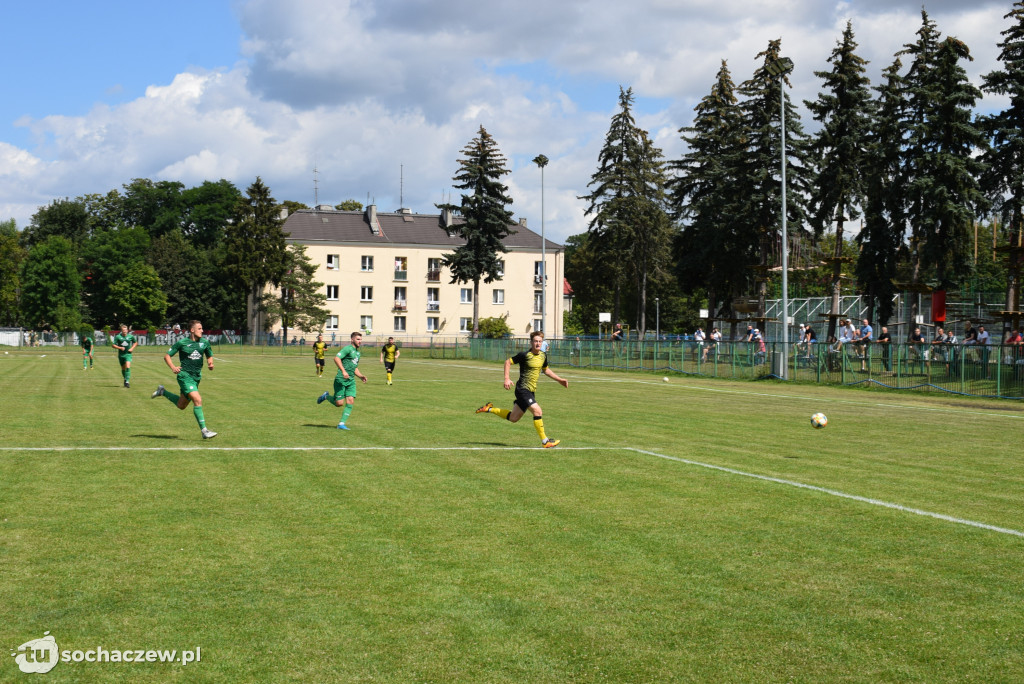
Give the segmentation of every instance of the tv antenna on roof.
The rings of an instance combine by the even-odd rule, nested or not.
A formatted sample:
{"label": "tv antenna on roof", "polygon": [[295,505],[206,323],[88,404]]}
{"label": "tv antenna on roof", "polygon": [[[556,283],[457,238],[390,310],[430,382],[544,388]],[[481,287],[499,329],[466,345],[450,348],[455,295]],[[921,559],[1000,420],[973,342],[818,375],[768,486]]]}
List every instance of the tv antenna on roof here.
{"label": "tv antenna on roof", "polygon": [[313,171],[314,175],[314,207],[319,209],[318,188],[318,170],[316,162],[315,162]]}

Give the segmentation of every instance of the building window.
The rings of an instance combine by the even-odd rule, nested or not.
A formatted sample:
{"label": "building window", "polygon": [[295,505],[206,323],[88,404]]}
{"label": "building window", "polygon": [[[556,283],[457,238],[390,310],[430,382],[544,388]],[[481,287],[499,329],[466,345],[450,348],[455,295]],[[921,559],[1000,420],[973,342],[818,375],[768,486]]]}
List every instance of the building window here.
{"label": "building window", "polygon": [[406,292],[407,288],[403,286],[396,286],[394,289],[394,310],[405,311],[407,308]]}
{"label": "building window", "polygon": [[439,311],[439,288],[433,287],[427,287],[427,311]]}
{"label": "building window", "polygon": [[406,316],[394,316],[394,332],[406,332]]}
{"label": "building window", "polygon": [[534,296],[534,313],[542,313],[543,299],[543,293],[540,291],[535,291]]}
{"label": "building window", "polygon": [[460,317],[460,332],[472,332],[472,317]]}
{"label": "building window", "polygon": [[439,282],[441,273],[441,259],[437,258],[428,258],[427,271],[427,280],[431,282]]}
{"label": "building window", "polygon": [[332,315],[327,317],[325,324],[325,330],[338,330],[339,322],[339,316]]}
{"label": "building window", "polygon": [[367,302],[371,302],[373,299],[373,286],[362,286],[361,289],[360,301]]}
{"label": "building window", "polygon": [[335,254],[328,254],[326,266],[327,270],[338,270],[340,267],[340,262],[339,255]]}
{"label": "building window", "polygon": [[460,295],[460,299],[461,303],[473,303],[473,292],[472,288],[461,288]]}
{"label": "building window", "polygon": [[504,304],[504,289],[495,289],[493,292],[493,304],[501,305]]}
{"label": "building window", "polygon": [[339,285],[326,285],[327,296],[327,300],[338,300],[339,296]]}
{"label": "building window", "polygon": [[360,316],[360,329],[365,332],[368,333],[372,331],[372,316],[366,315]]}
{"label": "building window", "polygon": [[505,260],[498,260],[497,265],[497,277],[503,277],[505,272]]}
{"label": "building window", "polygon": [[439,331],[439,317],[429,316],[431,317],[427,317],[427,332],[435,333]]}
{"label": "building window", "polygon": [[539,331],[543,332],[543,323],[542,319],[533,319],[533,331]]}
{"label": "building window", "polygon": [[371,272],[374,270],[373,259],[374,259],[372,255],[363,255],[361,258],[361,270],[364,272]]}
{"label": "building window", "polygon": [[543,276],[544,272],[543,265],[544,267],[543,261],[535,261],[534,278],[535,284],[541,284],[544,280]]}
{"label": "building window", "polygon": [[395,273],[394,278],[395,280],[404,281],[408,279],[408,257],[395,257]]}

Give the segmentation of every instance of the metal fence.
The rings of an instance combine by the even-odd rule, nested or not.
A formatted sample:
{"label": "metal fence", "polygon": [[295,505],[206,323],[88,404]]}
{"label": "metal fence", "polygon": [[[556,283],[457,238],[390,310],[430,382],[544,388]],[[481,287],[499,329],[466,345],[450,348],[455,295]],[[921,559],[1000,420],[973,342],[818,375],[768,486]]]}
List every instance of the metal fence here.
{"label": "metal fence", "polygon": [[[936,391],[975,396],[1024,399],[1024,345],[978,345],[882,344],[831,346],[821,343],[808,346],[790,344],[786,363],[791,381],[838,385],[870,384],[894,389]],[[602,340],[553,339],[549,341],[549,361],[552,366],[662,373],[754,380],[782,376],[783,345],[777,342],[751,343],[741,341],[698,344],[691,340],[628,340],[621,342]],[[461,359],[501,362],[528,346],[525,337],[496,340],[448,336],[394,336],[405,358]],[[252,344],[248,336],[210,335],[215,355],[240,354],[302,356],[312,355],[312,338],[287,344]],[[7,342],[0,336],[0,344],[25,349],[34,341],[36,346],[53,351],[78,351],[80,341],[75,333],[51,333],[23,336],[25,331],[16,331]],[[140,337],[139,354],[162,352],[174,341],[170,335],[152,334]],[[363,336],[364,355],[376,353],[389,336]],[[327,342],[334,351],[348,343],[348,339],[336,338]],[[95,341],[99,350],[110,344],[99,332]]]}
{"label": "metal fence", "polygon": [[[894,389],[932,391],[987,397],[1024,398],[1024,345],[1001,346],[885,344],[851,345],[790,345],[786,361],[791,381],[838,385],[870,384]],[[665,373],[752,380],[782,376],[783,348],[782,343],[708,342],[701,344],[690,341],[626,341],[619,343],[607,341],[561,339],[549,341],[549,362],[552,366]],[[475,359],[499,362],[525,348],[525,340],[478,340],[447,341],[430,347],[430,358],[449,359]]]}

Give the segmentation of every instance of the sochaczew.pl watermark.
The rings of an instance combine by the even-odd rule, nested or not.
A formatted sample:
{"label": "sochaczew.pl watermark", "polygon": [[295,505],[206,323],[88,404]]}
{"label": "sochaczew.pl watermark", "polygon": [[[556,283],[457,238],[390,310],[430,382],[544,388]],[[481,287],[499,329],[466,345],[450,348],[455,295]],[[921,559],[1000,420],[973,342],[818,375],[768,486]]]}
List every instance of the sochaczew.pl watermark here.
{"label": "sochaczew.pl watermark", "polygon": [[201,650],[198,646],[194,649],[186,650],[112,649],[97,647],[86,649],[60,650],[54,637],[47,630],[42,638],[34,639],[22,644],[11,654],[20,670],[25,673],[47,673],[59,663],[176,663],[184,665],[201,662]]}

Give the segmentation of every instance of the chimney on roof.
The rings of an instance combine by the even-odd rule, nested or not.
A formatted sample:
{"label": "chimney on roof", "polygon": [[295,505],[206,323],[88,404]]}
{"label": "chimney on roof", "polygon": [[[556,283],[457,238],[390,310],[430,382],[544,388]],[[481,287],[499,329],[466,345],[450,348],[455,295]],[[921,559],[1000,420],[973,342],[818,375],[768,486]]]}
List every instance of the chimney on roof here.
{"label": "chimney on roof", "polygon": [[523,217],[519,217],[519,225],[522,227],[526,228],[527,226],[527,218]]}
{"label": "chimney on roof", "polygon": [[449,209],[445,208],[441,210],[440,221],[442,226],[445,230],[449,230],[453,224],[453,217],[452,213]]}
{"label": "chimney on roof", "polygon": [[316,206],[316,210],[319,211],[333,211],[334,209],[335,208],[331,205],[327,204],[321,204]]}
{"label": "chimney on roof", "polygon": [[281,220],[285,220],[288,218],[289,214],[287,206],[282,205],[280,208],[280,218]]}
{"label": "chimney on roof", "polygon": [[376,210],[376,205],[372,204],[367,205],[365,215],[371,231],[375,235],[380,235],[381,232]]}

